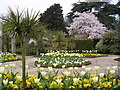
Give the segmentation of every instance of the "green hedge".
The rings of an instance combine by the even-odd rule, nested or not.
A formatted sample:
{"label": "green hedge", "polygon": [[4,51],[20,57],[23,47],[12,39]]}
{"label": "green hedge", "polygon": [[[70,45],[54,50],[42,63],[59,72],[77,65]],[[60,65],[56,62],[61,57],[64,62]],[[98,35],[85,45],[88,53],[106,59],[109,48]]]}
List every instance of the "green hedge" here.
{"label": "green hedge", "polygon": [[79,51],[86,50],[90,50],[94,49],[94,41],[90,39],[86,40],[75,40],[76,47],[74,48],[77,50],[81,50]]}
{"label": "green hedge", "polygon": [[102,39],[97,43],[96,48],[98,51],[98,52],[102,53],[113,54],[119,54],[120,56],[120,36],[119,35],[120,33],[116,32],[118,31],[109,31],[111,32],[106,32],[108,33],[104,34],[103,39]]}

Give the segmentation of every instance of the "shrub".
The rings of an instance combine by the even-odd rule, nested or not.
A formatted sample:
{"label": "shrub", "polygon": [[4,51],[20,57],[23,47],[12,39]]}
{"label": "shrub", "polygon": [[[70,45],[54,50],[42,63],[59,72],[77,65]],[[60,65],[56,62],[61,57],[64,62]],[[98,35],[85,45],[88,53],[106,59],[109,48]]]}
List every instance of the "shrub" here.
{"label": "shrub", "polygon": [[97,52],[107,53],[116,54],[120,54],[120,40],[118,34],[119,33],[115,31],[111,31],[107,33],[103,36],[103,39],[98,42],[96,46],[96,49],[99,51]]}
{"label": "shrub", "polygon": [[75,49],[78,50],[80,50],[80,52],[83,50],[89,50],[94,49],[94,44],[93,40],[89,39],[87,40],[77,40],[75,41],[76,47]]}

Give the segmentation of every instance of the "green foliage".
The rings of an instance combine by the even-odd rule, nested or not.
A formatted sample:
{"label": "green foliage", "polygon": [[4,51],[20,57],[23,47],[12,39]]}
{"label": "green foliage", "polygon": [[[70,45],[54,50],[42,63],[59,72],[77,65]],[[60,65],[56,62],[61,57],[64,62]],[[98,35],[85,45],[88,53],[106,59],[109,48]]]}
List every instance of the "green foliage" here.
{"label": "green foliage", "polygon": [[93,40],[89,39],[87,40],[77,40],[75,41],[76,47],[75,49],[78,50],[80,50],[80,52],[83,50],[89,50],[94,49],[94,44]]}
{"label": "green foliage", "polygon": [[[77,2],[79,3],[74,3],[73,6],[73,8],[72,8],[70,13],[68,13],[69,22],[70,20],[72,23],[73,15],[76,11],[81,13],[86,12],[92,13],[91,12],[97,16],[99,21],[105,25],[108,29],[116,29],[115,23],[116,21],[115,17],[112,16],[115,14],[119,14],[120,16],[120,9],[119,5],[110,4],[109,2]],[[94,11],[91,9],[96,9]]]}
{"label": "green foliage", "polygon": [[61,6],[59,5],[61,4],[55,4],[51,6],[42,14],[41,13],[40,21],[41,23],[41,21],[49,26],[46,27],[48,28],[46,29],[57,30],[65,30],[64,20],[62,12],[63,11]]}
{"label": "green foliage", "polygon": [[113,31],[106,33],[103,37],[103,39],[98,42],[96,46],[96,48],[98,51],[99,52],[106,53],[119,54],[120,54],[120,42],[119,33],[115,31]]}
{"label": "green foliage", "polygon": [[57,50],[62,49],[66,49],[66,45],[64,33],[62,32],[58,32],[55,34],[55,38],[53,40],[53,48],[55,49],[59,49]]}
{"label": "green foliage", "polygon": [[69,37],[67,37],[67,50],[71,50],[75,49],[76,46],[75,41],[75,37],[71,36]]}

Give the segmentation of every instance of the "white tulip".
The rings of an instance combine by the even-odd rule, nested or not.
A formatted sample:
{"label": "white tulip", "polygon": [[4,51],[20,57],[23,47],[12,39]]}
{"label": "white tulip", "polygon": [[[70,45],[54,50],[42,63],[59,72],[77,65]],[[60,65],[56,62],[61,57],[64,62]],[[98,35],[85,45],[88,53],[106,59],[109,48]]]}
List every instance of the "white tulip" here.
{"label": "white tulip", "polygon": [[5,68],[8,68],[9,66],[10,65],[5,65]]}
{"label": "white tulip", "polygon": [[91,71],[91,67],[89,67],[85,68],[86,71],[89,72]]}
{"label": "white tulip", "polygon": [[42,76],[45,76],[47,72],[43,71],[41,73]]}
{"label": "white tulip", "polygon": [[62,73],[66,76],[70,76],[70,72],[69,71],[65,71]]}
{"label": "white tulip", "polygon": [[110,70],[110,67],[107,67],[107,70]]}
{"label": "white tulip", "polygon": [[48,69],[51,73],[53,70],[53,68],[52,67],[48,67]]}
{"label": "white tulip", "polygon": [[94,66],[94,67],[96,71],[101,67],[98,66]]}
{"label": "white tulip", "polygon": [[2,74],[0,74],[0,79],[2,76]]}
{"label": "white tulip", "polygon": [[38,69],[40,66],[40,64],[37,64]]}
{"label": "white tulip", "polygon": [[99,76],[102,77],[104,76],[104,73],[100,73]]}
{"label": "white tulip", "polygon": [[117,70],[118,68],[118,66],[113,66],[112,68],[113,70]]}
{"label": "white tulip", "polygon": [[115,74],[115,70],[110,70],[111,75],[112,74]]}
{"label": "white tulip", "polygon": [[85,69],[86,67],[87,66],[82,66],[82,69]]}
{"label": "white tulip", "polygon": [[37,83],[41,80],[39,79],[34,79],[34,82]]}
{"label": "white tulip", "polygon": [[16,64],[10,64],[11,69],[12,68],[16,67]]}
{"label": "white tulip", "polygon": [[22,76],[17,76],[15,77],[19,80],[22,79]]}
{"label": "white tulip", "polygon": [[58,84],[62,82],[62,79],[57,79],[56,81]]}
{"label": "white tulip", "polygon": [[56,67],[57,65],[57,63],[54,63],[53,66]]}
{"label": "white tulip", "polygon": [[3,79],[3,84],[6,85],[8,84],[8,79],[4,80]]}
{"label": "white tulip", "polygon": [[26,65],[26,69],[28,69],[29,65]]}
{"label": "white tulip", "polygon": [[65,68],[65,65],[62,65],[62,68]]}
{"label": "white tulip", "polygon": [[74,70],[78,70],[79,68],[78,67],[74,67]]}
{"label": "white tulip", "polygon": [[9,84],[13,84],[13,81],[9,81]]}
{"label": "white tulip", "polygon": [[3,63],[0,63],[0,67],[2,64]]}
{"label": "white tulip", "polygon": [[0,67],[0,73],[2,73],[6,70],[5,69],[4,67]]}
{"label": "white tulip", "polygon": [[67,68],[71,71],[73,70],[73,67],[71,67]]}
{"label": "white tulip", "polygon": [[41,66],[40,71],[43,71],[45,69],[42,67]]}
{"label": "white tulip", "polygon": [[80,73],[83,77],[86,73],[85,71],[81,71]]}
{"label": "white tulip", "polygon": [[73,82],[76,83],[78,83],[79,79],[80,78],[73,78]]}
{"label": "white tulip", "polygon": [[94,77],[92,78],[94,82],[97,82],[98,81],[98,77]]}

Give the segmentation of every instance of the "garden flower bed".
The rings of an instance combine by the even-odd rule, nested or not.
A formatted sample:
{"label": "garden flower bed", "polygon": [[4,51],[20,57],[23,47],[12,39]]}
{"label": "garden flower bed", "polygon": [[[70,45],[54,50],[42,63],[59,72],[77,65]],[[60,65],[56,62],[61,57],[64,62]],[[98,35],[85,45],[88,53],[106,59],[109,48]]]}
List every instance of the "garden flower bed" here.
{"label": "garden flower bed", "polygon": [[58,68],[67,67],[65,68],[73,66],[81,67],[83,65],[87,65],[91,64],[91,62],[87,60],[81,58],[77,56],[48,56],[44,55],[46,56],[42,56],[35,62],[36,66],[38,64],[40,64],[40,66],[46,67],[50,66]]}
{"label": "garden flower bed", "polygon": [[[76,71],[80,68],[76,68],[70,67],[73,68],[66,71],[61,72],[62,74],[60,77],[58,74],[59,71],[58,71],[51,67],[50,68],[49,66],[47,71],[43,70],[45,69],[40,67],[39,66],[38,75],[34,76],[28,76],[30,75],[26,74],[26,86],[27,90],[35,89],[36,90],[42,88],[46,89],[59,88],[92,88],[110,89],[114,88],[115,89],[119,89],[120,87],[120,77],[115,75],[115,74],[117,67],[118,66],[108,67],[107,66],[107,70],[108,72],[106,76],[104,73],[97,73],[97,71],[99,68],[99,66],[95,66],[94,69],[96,70],[96,74],[92,74],[90,73],[91,69],[91,67],[82,66],[83,70],[79,72]],[[2,83],[1,88],[4,90],[11,89],[15,89],[20,90],[22,86],[22,76],[16,73],[10,72],[4,72],[5,67],[0,67],[0,78]],[[13,66],[12,68],[14,68]]]}
{"label": "garden flower bed", "polygon": [[1,53],[0,56],[0,62],[4,62],[13,61],[19,60],[21,59],[17,57],[16,54],[9,53],[5,52],[7,53]]}
{"label": "garden flower bed", "polygon": [[77,50],[73,50],[69,51],[63,50],[54,50],[56,51],[52,50],[49,50],[48,53],[44,54],[50,56],[61,56],[59,55],[68,56],[73,56],[86,57],[90,58],[95,57],[108,56],[105,54],[99,54],[98,55],[97,50],[82,50],[82,53],[78,53],[81,51]]}

